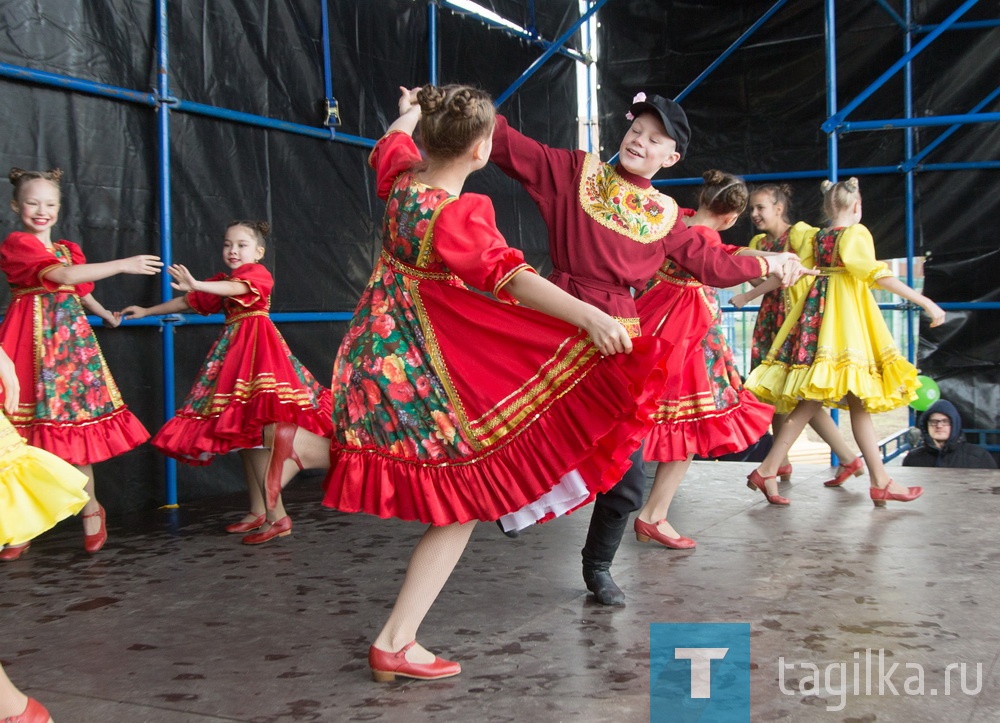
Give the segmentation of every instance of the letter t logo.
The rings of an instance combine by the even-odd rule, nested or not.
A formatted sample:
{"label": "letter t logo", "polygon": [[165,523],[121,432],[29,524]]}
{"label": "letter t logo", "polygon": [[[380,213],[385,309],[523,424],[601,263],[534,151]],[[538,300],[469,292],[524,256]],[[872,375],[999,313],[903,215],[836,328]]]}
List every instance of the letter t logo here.
{"label": "letter t logo", "polygon": [[696,699],[711,698],[711,661],[724,658],[730,648],[675,648],[675,659],[686,659],[691,661],[691,698]]}

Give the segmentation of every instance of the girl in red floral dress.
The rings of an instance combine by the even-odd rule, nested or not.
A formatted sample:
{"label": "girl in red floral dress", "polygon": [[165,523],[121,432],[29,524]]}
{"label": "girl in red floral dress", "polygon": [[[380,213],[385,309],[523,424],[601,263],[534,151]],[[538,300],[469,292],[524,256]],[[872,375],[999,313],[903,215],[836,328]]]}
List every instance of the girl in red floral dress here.
{"label": "girl in red floral dress", "polygon": [[[495,117],[491,98],[481,91],[463,86],[401,90],[400,115],[370,154],[380,197],[386,199],[381,255],[338,353],[333,376],[335,435],[332,442],[278,424],[267,481],[277,488],[300,466],[329,467],[324,504],[338,509],[430,523],[413,554],[391,615],[369,650],[369,664],[376,681],[400,676],[432,680],[458,674],[461,665],[437,657],[415,642],[417,630],[461,555],[477,520],[492,521],[534,502],[559,484],[566,490],[565,505],[570,509],[617,482],[647,428],[652,394],[660,386],[665,343],[650,339],[630,340],[626,329],[604,312],[573,297],[537,275],[518,250],[508,247],[496,227],[492,204],[486,196],[461,192],[467,175],[488,163]],[[427,157],[424,161],[410,137],[416,127]],[[466,287],[492,292],[504,304]]]}
{"label": "girl in red floral dress", "polygon": [[215,455],[237,450],[242,458],[250,500],[250,512],[240,521],[226,526],[227,533],[250,533],[242,539],[245,544],[257,544],[291,533],[291,522],[278,498],[266,509],[264,484],[268,450],[261,448],[263,426],[284,421],[321,436],[332,436],[331,395],[293,355],[268,315],[274,279],[260,262],[265,252],[265,239],[271,227],[264,221],[234,221],[226,228],[222,257],[231,272],[222,272],[204,281],[197,281],[182,264],[169,267],[173,287],[186,294],[150,308],[129,306],[120,313],[129,318],[195,311],[205,315],[225,311],[225,327],[211,349],[195,383],[181,408],[159,431],[151,442],[163,453],[192,465],[207,465]]}
{"label": "girl in red floral dress", "polygon": [[[0,343],[14,362],[21,385],[17,411],[8,418],[29,444],[52,453],[79,468],[89,478],[85,489],[90,498],[83,510],[84,548],[91,553],[99,551],[107,539],[104,509],[95,498],[93,464],[134,449],[149,438],[149,433],[123,402],[85,313],[97,314],[107,327],[115,328],[120,320],[93,297],[94,282],[122,273],[149,275],[158,273],[163,264],[156,255],[142,255],[101,263],[88,263],[79,246],[66,240],[53,241],[51,234],[60,209],[60,169],[44,172],[13,169],[9,177],[14,187],[12,206],[22,222],[23,230],[10,233],[0,246],[0,268],[7,276],[11,289],[11,301],[0,328]],[[10,546],[0,557],[14,560],[19,548]]]}
{"label": "girl in red floral dress", "polygon": [[[767,432],[773,408],[760,402],[743,387],[721,328],[721,316],[715,290],[707,287],[669,258],[636,300],[643,334],[665,337],[675,345],[667,366],[670,371],[669,381],[658,397],[654,423],[643,448],[643,460],[658,462],[653,486],[633,525],[638,540],[646,543],[651,539],[674,550],[695,548],[695,540],[679,535],[666,518],[672,500],[695,455],[711,458],[747,449]],[[747,205],[748,191],[743,180],[717,170],[706,171],[696,213],[685,220],[691,230],[716,247],[723,248],[730,253],[766,256],[773,254],[723,244],[718,232],[731,228]]]}
{"label": "girl in red floral dress", "polygon": [[[750,198],[750,217],[760,233],[751,239],[749,248],[772,252],[792,251],[800,257],[804,265],[812,266],[812,243],[818,229],[803,222],[792,223],[792,189],[786,184],[768,184],[755,188]],[[800,303],[811,287],[813,277],[806,277],[790,287],[782,289],[770,278],[751,291],[733,296],[730,302],[739,309],[757,296],[762,296],[753,335],[750,369],[751,373],[766,356],[788,312],[796,315],[801,309]],[[840,462],[836,475],[823,484],[829,487],[841,486],[850,475],[863,475],[863,462],[849,446],[828,412],[819,407],[808,424],[829,446]],[[787,455],[776,473],[783,482],[790,481],[793,469]],[[775,413],[772,422],[775,436],[779,435],[787,414]]]}

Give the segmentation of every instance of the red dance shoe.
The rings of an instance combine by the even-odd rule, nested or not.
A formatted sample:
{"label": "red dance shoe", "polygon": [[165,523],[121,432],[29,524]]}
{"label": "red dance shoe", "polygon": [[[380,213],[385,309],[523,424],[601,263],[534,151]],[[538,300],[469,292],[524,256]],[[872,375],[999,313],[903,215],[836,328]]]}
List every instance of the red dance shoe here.
{"label": "red dance shoe", "polygon": [[775,479],[775,477],[762,477],[756,469],[747,478],[747,487],[751,489],[757,489],[762,492],[769,503],[773,505],[790,505],[790,500],[780,495],[772,495],[767,492],[766,485],[766,480],[771,479]]}
{"label": "red dance shoe", "polygon": [[851,475],[858,476],[863,475],[864,467],[862,457],[859,456],[846,465],[842,464],[838,466],[839,471],[835,478],[822,483],[827,487],[840,487]]}
{"label": "red dance shoe", "polygon": [[23,712],[17,715],[4,718],[2,723],[49,723],[51,719],[50,715],[46,709],[36,700],[32,698],[28,698],[27,706]]}
{"label": "red dance shoe", "polygon": [[780,479],[781,482],[789,482],[792,476],[793,468],[791,464],[787,464],[779,467],[776,474]]}
{"label": "red dance shoe", "polygon": [[[672,538],[665,535],[658,530],[658,526],[659,522],[651,524],[636,518],[634,524],[634,530],[638,541],[644,543],[653,540],[668,548],[675,549],[693,549],[696,545],[695,540],[682,536]],[[665,519],[660,521],[665,523]]]}
{"label": "red dance shoe", "polygon": [[7,545],[0,553],[0,561],[13,561],[19,559],[30,547],[30,542],[19,545]]}
{"label": "red dance shoe", "polygon": [[276,537],[281,537],[290,535],[292,528],[290,517],[286,515],[282,518],[270,524],[259,532],[253,533],[246,536],[242,539],[242,544],[252,545],[261,544],[270,540]]}
{"label": "red dance shoe", "polygon": [[[246,533],[258,529],[263,526],[266,520],[266,514],[261,514],[254,519],[246,522],[240,522],[229,524],[224,527],[225,532],[232,534],[239,533]],[[248,514],[254,514],[252,512]]]}
{"label": "red dance shoe", "polygon": [[887,501],[908,502],[912,501],[921,496],[924,490],[921,486],[908,487],[907,492],[902,494],[889,492],[889,486],[892,482],[891,478],[888,485],[884,488],[870,487],[870,496],[875,507],[884,507]]}
{"label": "red dance shoe", "polygon": [[459,663],[435,656],[435,660],[431,663],[412,663],[406,660],[405,655],[407,651],[415,645],[417,641],[412,641],[397,652],[392,653],[381,650],[372,645],[369,650],[369,664],[373,678],[377,682],[391,682],[398,676],[423,680],[433,680],[455,676],[461,672],[461,667]]}
{"label": "red dance shoe", "polygon": [[276,505],[283,486],[282,481],[284,462],[288,459],[292,459],[297,465],[300,471],[304,468],[294,448],[294,439],[297,426],[293,424],[281,422],[273,425],[273,434],[271,442],[271,452],[266,473],[266,503],[268,509],[273,509]]}
{"label": "red dance shoe", "polygon": [[91,534],[84,534],[84,549],[91,554],[95,553],[102,549],[107,540],[106,519],[105,509],[99,503],[99,508],[97,512],[83,515],[82,519],[99,516],[100,520],[100,527],[97,533]]}

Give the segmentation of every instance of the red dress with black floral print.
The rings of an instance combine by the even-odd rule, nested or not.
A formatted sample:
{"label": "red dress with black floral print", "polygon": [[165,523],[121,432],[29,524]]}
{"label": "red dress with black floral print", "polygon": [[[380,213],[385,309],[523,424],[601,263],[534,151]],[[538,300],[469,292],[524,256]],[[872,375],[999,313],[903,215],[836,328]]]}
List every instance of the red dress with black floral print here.
{"label": "red dress with black floral print", "polygon": [[213,456],[237,449],[260,446],[263,426],[271,423],[288,422],[328,438],[332,433],[331,395],[295,357],[269,316],[273,278],[265,266],[249,262],[228,273],[219,273],[207,281],[235,281],[245,283],[249,290],[244,294],[228,297],[202,292],[189,292],[185,298],[192,309],[204,315],[225,311],[225,327],[212,347],[195,383],[181,407],[153,438],[152,444],[163,453],[190,464],[208,464]]}
{"label": "red dress with black floral print", "polygon": [[[668,361],[669,378],[658,397],[653,426],[642,451],[645,461],[669,462],[683,460],[689,455],[715,457],[744,450],[761,438],[768,429],[773,413],[772,406],[760,402],[744,388],[721,327],[721,315],[715,290],[703,284],[669,259],[636,300],[643,333],[670,340],[674,349]],[[741,247],[722,244],[719,234],[711,228],[695,225],[690,230],[714,246],[735,255]]]}
{"label": "red dress with black floral print", "polygon": [[520,252],[507,246],[496,227],[492,205],[487,197],[468,193],[459,197],[417,181],[412,168],[421,158],[408,134],[393,132],[382,138],[371,154],[380,197],[387,200],[380,257],[336,357],[332,385],[335,429],[324,504],[348,512],[360,511],[439,525],[476,520],[493,520],[537,502],[570,472],[577,471],[586,488],[581,504],[617,482],[648,427],[652,392],[662,383],[662,359],[668,346],[655,340],[637,339],[632,353],[602,358],[585,332],[537,311],[498,301],[465,286],[491,292],[502,301],[512,301],[503,288],[517,273],[533,273]]}
{"label": "red dress with black floral print", "polygon": [[0,246],[0,268],[8,277],[12,298],[0,328],[0,344],[13,361],[20,384],[19,410],[8,418],[29,444],[50,452],[72,464],[83,465],[103,461],[137,447],[149,438],[149,433],[124,404],[79,298],[93,292],[93,282],[67,287],[46,279],[46,273],[57,267],[87,263],[78,245],[61,239],[48,248],[35,235],[24,232],[12,232]]}

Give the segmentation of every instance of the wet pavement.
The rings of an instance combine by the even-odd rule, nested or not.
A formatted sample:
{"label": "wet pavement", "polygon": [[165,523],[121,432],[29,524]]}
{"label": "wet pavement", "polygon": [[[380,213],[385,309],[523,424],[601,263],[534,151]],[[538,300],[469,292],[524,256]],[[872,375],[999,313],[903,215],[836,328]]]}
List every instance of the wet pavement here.
{"label": "wet pavement", "polygon": [[[200,501],[177,510],[109,519],[109,543],[97,556],[83,553],[78,518],[36,540],[22,560],[0,564],[0,656],[13,682],[46,704],[57,723],[252,721],[649,721],[649,624],[656,622],[743,622],[751,624],[751,720],[908,721],[994,721],[1000,719],[997,658],[1000,653],[1000,546],[996,529],[1000,499],[1000,472],[893,468],[896,481],[928,488],[922,499],[875,510],[867,496],[867,478],[851,478],[842,489],[823,488],[829,469],[801,465],[781,491],[793,500],[789,508],[772,507],[743,483],[752,464],[696,462],[675,500],[670,519],[681,533],[697,539],[697,550],[677,551],[639,542],[628,532],[612,571],[629,598],[625,608],[603,608],[588,597],[579,573],[589,509],[507,540],[492,523],[479,525],[462,560],[420,631],[423,645],[463,664],[461,676],[435,682],[373,683],[367,668],[367,648],[388,613],[422,525],[328,511],[319,505],[318,477],[298,479],[285,493],[293,534],[253,548],[220,530],[244,512],[241,495]],[[697,721],[697,706],[669,710],[663,721]],[[879,695],[879,656],[884,670],[899,664]],[[840,673],[847,670],[848,690],[840,694]],[[866,695],[866,670],[872,670],[872,691]]]}

